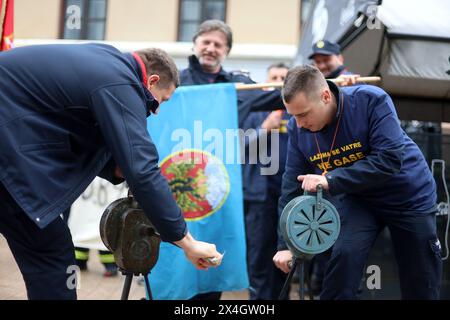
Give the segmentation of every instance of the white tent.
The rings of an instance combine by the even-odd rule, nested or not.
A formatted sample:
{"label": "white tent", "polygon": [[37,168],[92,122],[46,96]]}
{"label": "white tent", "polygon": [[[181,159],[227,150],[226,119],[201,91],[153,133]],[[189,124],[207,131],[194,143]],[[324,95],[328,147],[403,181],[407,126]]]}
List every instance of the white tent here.
{"label": "white tent", "polygon": [[430,121],[450,121],[450,18],[450,0],[385,0],[381,1],[365,0],[317,0],[314,4],[310,18],[305,24],[296,63],[309,63],[306,58],[311,52],[313,43],[318,40],[325,39],[339,43],[342,47],[346,65],[349,70],[364,75],[380,75],[382,79],[381,86],[393,96],[399,115],[402,119]]}

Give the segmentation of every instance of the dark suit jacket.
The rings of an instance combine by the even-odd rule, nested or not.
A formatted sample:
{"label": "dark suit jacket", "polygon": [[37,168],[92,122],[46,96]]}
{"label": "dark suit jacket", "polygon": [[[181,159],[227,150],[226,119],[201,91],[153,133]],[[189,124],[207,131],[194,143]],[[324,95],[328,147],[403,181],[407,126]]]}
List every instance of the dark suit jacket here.
{"label": "dark suit jacket", "polygon": [[186,226],[181,211],[173,199],[169,186],[158,168],[158,153],[148,133],[146,119],[149,114],[149,109],[157,103],[142,82],[143,74],[140,66],[131,54],[124,54],[111,46],[95,44],[77,45],[49,45],[18,48],[0,54],[0,180],[27,215],[42,229],[74,202],[98,174],[114,182],[112,171],[117,162],[134,195],[165,241],[177,241],[186,234]]}

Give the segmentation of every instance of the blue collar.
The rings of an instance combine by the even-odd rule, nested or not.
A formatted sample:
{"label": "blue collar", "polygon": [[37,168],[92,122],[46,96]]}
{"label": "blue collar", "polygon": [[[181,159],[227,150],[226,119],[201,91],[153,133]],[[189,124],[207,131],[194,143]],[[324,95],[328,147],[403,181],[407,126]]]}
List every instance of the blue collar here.
{"label": "blue collar", "polygon": [[327,77],[327,78],[331,79],[339,77],[342,74],[344,74],[348,72],[345,66],[343,65],[340,66],[329,74]]}
{"label": "blue collar", "polygon": [[336,118],[338,118],[340,115],[342,111],[342,107],[341,103],[343,103],[343,94],[341,90],[339,88],[334,82],[327,80],[328,85],[331,91],[335,97],[337,106]]}

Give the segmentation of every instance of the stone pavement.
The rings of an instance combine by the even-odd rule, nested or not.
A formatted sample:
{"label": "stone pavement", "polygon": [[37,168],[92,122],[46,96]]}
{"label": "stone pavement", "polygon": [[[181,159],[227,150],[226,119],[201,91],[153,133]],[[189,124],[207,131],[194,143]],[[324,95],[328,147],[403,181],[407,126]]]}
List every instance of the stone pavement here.
{"label": "stone pavement", "polygon": [[[119,300],[121,296],[125,276],[121,275],[110,278],[102,277],[103,269],[95,250],[90,251],[90,259],[88,263],[88,271],[81,272],[80,289],[77,291],[79,300]],[[22,277],[5,239],[0,234],[0,300],[22,300],[27,299],[25,286]],[[143,286],[139,284],[136,276],[131,287],[129,298],[131,300],[138,300],[145,297],[145,291]],[[222,296],[222,300],[248,300],[248,294],[247,290],[236,292],[224,292]],[[291,292],[291,299],[298,299],[297,286],[294,286]]]}

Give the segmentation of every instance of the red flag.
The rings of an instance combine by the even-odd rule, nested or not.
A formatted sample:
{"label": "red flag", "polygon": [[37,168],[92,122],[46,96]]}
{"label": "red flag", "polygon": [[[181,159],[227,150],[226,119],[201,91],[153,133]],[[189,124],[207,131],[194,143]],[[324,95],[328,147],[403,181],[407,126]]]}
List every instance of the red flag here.
{"label": "red flag", "polygon": [[1,34],[0,43],[0,51],[10,50],[13,46],[13,16],[14,0],[0,0],[0,36]]}
{"label": "red flag", "polygon": [[3,31],[3,24],[5,16],[6,10],[6,1],[0,0],[0,49],[1,51],[1,46]]}

